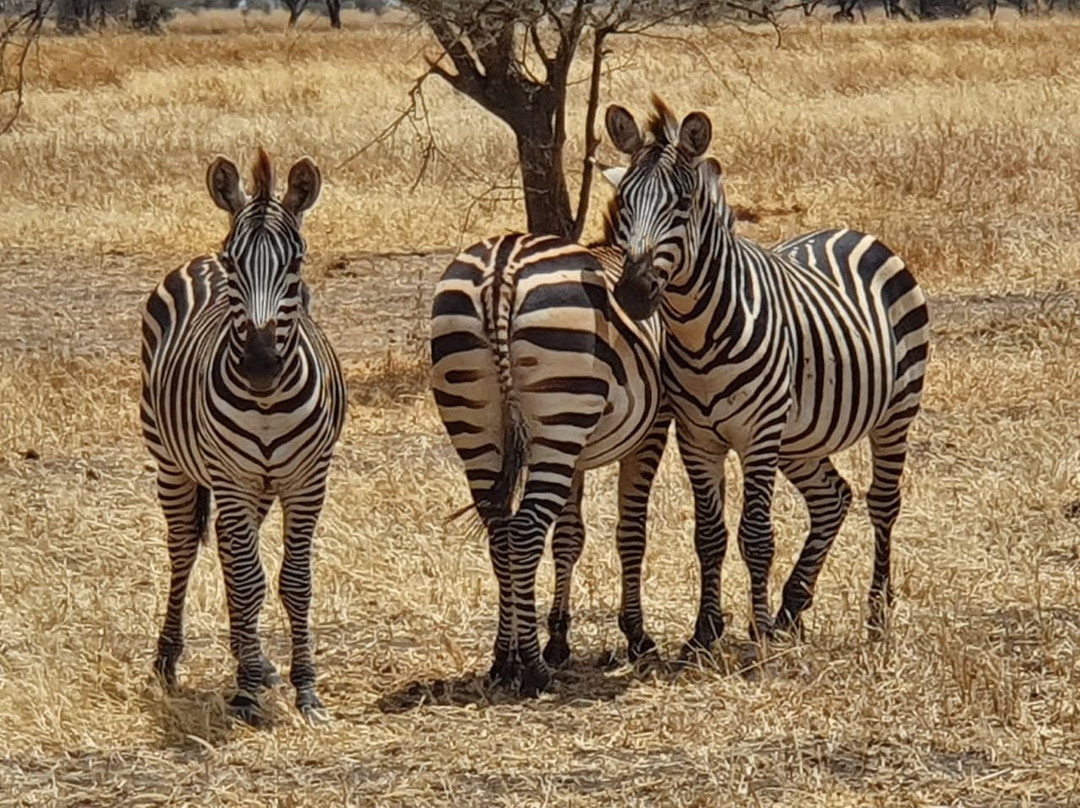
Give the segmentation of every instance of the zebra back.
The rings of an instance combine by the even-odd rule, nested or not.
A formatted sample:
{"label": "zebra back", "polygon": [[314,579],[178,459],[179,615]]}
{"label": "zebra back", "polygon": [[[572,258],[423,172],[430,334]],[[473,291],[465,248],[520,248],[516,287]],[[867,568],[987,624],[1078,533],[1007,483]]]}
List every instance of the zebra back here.
{"label": "zebra back", "polygon": [[590,249],[551,235],[510,234],[475,244],[458,255],[437,282],[432,312],[432,383],[434,396],[449,436],[464,464],[482,518],[509,511],[514,487],[523,467],[536,459],[539,447],[559,455],[568,471],[605,464],[617,458],[643,437],[659,406],[659,326],[655,323],[638,324],[615,307],[609,292],[615,281],[604,272],[618,262],[614,252]]}

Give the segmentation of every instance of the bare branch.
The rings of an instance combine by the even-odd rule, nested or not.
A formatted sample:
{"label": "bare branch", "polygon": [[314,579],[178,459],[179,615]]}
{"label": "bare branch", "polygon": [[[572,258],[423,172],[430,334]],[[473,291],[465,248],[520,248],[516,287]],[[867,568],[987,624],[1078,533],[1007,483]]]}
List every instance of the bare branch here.
{"label": "bare branch", "polygon": [[593,175],[595,167],[595,154],[600,142],[595,130],[595,121],[599,105],[600,80],[604,65],[605,53],[603,43],[609,32],[605,27],[594,30],[593,49],[585,126],[585,152],[579,198],[571,238],[575,241],[580,241],[587,220]]}
{"label": "bare branch", "polygon": [[[0,135],[10,131],[24,106],[24,93],[26,73],[26,62],[31,50],[36,44],[47,16],[53,5],[53,0],[36,0],[35,5],[14,18],[0,34],[0,97],[6,94],[14,94],[13,107],[0,125]],[[17,55],[14,61],[14,75],[9,75],[7,71],[7,52],[9,48],[17,50]]]}
{"label": "bare branch", "polygon": [[[460,84],[451,83],[455,88],[465,92],[475,88],[478,92],[482,85],[482,77],[474,59],[465,44],[463,34],[454,31],[449,22],[444,19],[434,18],[428,22],[440,44],[453,63],[458,75]],[[445,77],[445,71],[441,71],[440,75]]]}
{"label": "bare branch", "polygon": [[552,71],[554,66],[554,59],[547,54],[543,47],[536,24],[535,23],[528,26],[528,33],[534,49],[544,65],[549,75]]}
{"label": "bare branch", "polygon": [[438,149],[430,123],[430,119],[423,93],[423,84],[429,76],[445,73],[444,69],[433,63],[422,75],[415,80],[408,93],[409,105],[374,137],[334,167],[338,170],[362,155],[376,145],[387,141],[394,137],[403,124],[409,123],[418,139],[422,142],[423,161],[419,172],[412,186],[412,190],[418,185],[425,173],[432,157],[442,152]]}

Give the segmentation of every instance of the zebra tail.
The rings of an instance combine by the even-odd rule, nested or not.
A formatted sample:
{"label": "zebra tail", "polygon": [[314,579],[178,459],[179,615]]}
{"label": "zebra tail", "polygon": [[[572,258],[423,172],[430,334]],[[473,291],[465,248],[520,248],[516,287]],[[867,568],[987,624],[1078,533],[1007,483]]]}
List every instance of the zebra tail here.
{"label": "zebra tail", "polygon": [[494,520],[509,516],[520,488],[529,442],[529,435],[518,408],[504,397],[503,424],[504,428],[502,457],[499,476],[494,485],[475,502],[462,507],[448,516],[445,522],[449,523],[469,514],[469,523],[465,529],[466,538],[471,540],[484,534],[486,530],[490,530]]}
{"label": "zebra tail", "polygon": [[485,527],[490,529],[495,521],[509,517],[522,484],[525,465],[531,438],[513,377],[510,349],[516,280],[512,272],[508,273],[506,260],[497,256],[494,261],[494,278],[486,293],[481,296],[481,306],[485,334],[492,353],[501,398],[502,444],[499,475],[490,488],[478,495],[474,495],[474,505],[465,506],[450,516],[448,521],[455,520],[471,511],[474,521],[468,530],[470,534]]}
{"label": "zebra tail", "polygon": [[515,496],[520,486],[530,439],[513,376],[510,348],[512,337],[514,302],[516,290],[516,276],[513,272],[507,273],[505,263],[496,260],[495,277],[488,303],[490,308],[486,315],[502,402],[502,427],[503,433],[500,474],[486,496],[489,512],[497,516],[508,516],[513,509]]}
{"label": "zebra tail", "polygon": [[208,543],[209,537],[209,521],[211,505],[211,492],[209,488],[202,486],[198,486],[196,493],[195,513],[196,525],[196,530],[201,543]]}
{"label": "zebra tail", "polygon": [[522,483],[523,471],[530,441],[527,427],[522,416],[515,390],[504,391],[503,406],[503,444],[502,459],[499,477],[488,493],[490,507],[497,513],[507,515],[513,510],[514,502]]}

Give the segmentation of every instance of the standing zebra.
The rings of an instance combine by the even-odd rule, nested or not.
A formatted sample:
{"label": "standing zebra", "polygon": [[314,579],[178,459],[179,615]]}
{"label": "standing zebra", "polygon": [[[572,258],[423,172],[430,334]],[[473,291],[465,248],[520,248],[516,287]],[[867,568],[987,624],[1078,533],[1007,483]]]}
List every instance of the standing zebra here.
{"label": "standing zebra", "polygon": [[647,318],[659,307],[666,332],[664,383],[676,415],[678,441],[695,498],[695,545],[701,567],[700,608],[689,650],[708,647],[724,630],[720,604],[720,568],[728,541],[723,519],[725,455],[733,447],[742,461],[745,499],[737,539],[750,574],[753,634],[760,639],[773,631],[767,584],[774,551],[771,503],[776,470],[781,470],[806,498],[811,524],[808,539],[785,587],[775,628],[798,633],[801,613],[811,605],[816,579],[849,506],[851,491],[828,457],[868,435],[873,457],[873,480],[867,496],[875,537],[875,564],[869,598],[869,627],[874,634],[883,630],[892,596],[890,581],[890,536],[901,505],[899,482],[905,460],[907,431],[918,411],[928,352],[929,325],[924,295],[902,260],[875,238],[847,229],[804,235],[771,251],[735,235],[733,215],[724,198],[719,163],[703,155],[711,140],[711,122],[703,112],[690,113],[681,123],[654,97],[656,111],[644,136],[628,111],[615,105],[606,110],[607,129],[616,147],[633,159],[618,185],[609,223],[611,241],[626,250],[625,271],[614,293],[627,312]]}
{"label": "standing zebra", "polygon": [[[616,537],[624,574],[619,623],[635,659],[655,646],[644,632],[639,593],[649,490],[664,448],[669,417],[662,404],[659,365],[660,336],[659,317],[639,323],[623,313],[610,294],[615,279],[604,270],[620,271],[620,254],[607,248],[590,249],[554,236],[512,234],[477,243],[456,256],[436,286],[432,318],[432,380],[435,400],[452,443],[463,462],[476,510],[488,533],[490,554],[499,585],[499,619],[491,677],[505,683],[521,675],[521,690],[530,695],[547,688],[551,678],[543,659],[561,665],[568,657],[570,579],[584,540],[581,510],[583,471],[619,460],[620,521]],[[550,640],[541,659],[536,625],[535,574],[552,523],[557,587],[549,620]],[[520,488],[520,505],[514,510],[514,499]]]}
{"label": "standing zebra", "polygon": [[246,199],[235,164],[219,156],[208,169],[207,182],[212,200],[230,215],[231,229],[218,256],[200,258],[168,274],[148,298],[143,318],[141,421],[146,444],[158,463],[158,493],[167,520],[171,578],[166,616],[157,647],[154,669],[171,688],[176,685],[176,664],[184,645],[182,613],[189,576],[201,541],[206,539],[211,493],[219,508],[216,528],[230,616],[230,648],[238,663],[237,688],[230,704],[245,721],[259,718],[258,690],[277,681],[276,670],[262,652],[257,627],[266,584],[258,547],[258,531],[274,499],[281,498],[285,547],[278,588],[290,620],[292,644],[290,679],[296,690],[296,705],[310,721],[326,716],[316,692],[309,614],[312,590],[312,536],[323,504],[332,452],[345,420],[346,398],[341,366],[324,334],[307,314],[307,292],[300,275],[307,247],[300,233],[301,215],[316,202],[322,179],[311,159],[300,159],[289,172],[287,193],[279,201],[273,197],[274,174],[267,156],[261,149],[254,167],[254,195]]}

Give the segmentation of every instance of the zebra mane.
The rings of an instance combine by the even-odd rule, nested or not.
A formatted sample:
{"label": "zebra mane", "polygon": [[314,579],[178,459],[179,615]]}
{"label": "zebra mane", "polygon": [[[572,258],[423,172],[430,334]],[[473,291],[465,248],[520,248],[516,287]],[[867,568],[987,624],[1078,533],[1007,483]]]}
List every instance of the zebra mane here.
{"label": "zebra mane", "polygon": [[662,146],[677,145],[679,141],[680,122],[672,110],[655,92],[651,98],[654,108],[645,125],[646,131],[651,135],[654,142]]}
{"label": "zebra mane", "polygon": [[272,198],[274,186],[274,172],[269,158],[264,149],[260,146],[258,152],[258,156],[253,166],[252,172],[254,184],[253,199],[268,200]]}

